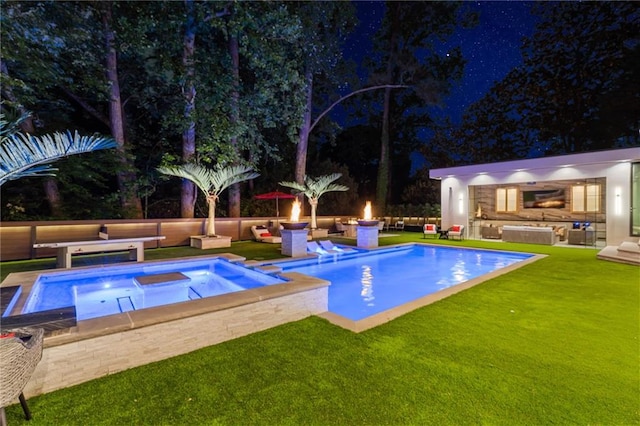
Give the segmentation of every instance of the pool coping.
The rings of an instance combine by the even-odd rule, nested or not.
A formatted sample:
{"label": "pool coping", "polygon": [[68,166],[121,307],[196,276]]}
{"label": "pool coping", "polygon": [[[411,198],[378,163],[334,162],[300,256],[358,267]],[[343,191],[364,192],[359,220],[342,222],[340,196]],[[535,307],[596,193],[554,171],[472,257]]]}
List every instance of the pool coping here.
{"label": "pool coping", "polygon": [[[77,322],[75,326],[45,336],[42,358],[24,390],[25,396],[29,397],[71,386],[121,371],[179,355],[312,316],[324,318],[335,325],[357,333],[387,322],[399,316],[495,277],[509,272],[546,256],[526,253],[532,257],[516,264],[449,288],[359,321],[352,321],[328,312],[328,293],[330,282],[295,272],[278,272],[278,268],[265,268],[264,264],[317,257],[313,255],[294,258],[288,257],[266,261],[249,261],[244,264],[247,268],[275,273],[291,281],[202,299],[188,301]],[[0,287],[32,284],[40,273],[57,271],[51,270],[12,273],[1,283]],[[180,260],[184,261],[221,258],[243,263],[245,258],[235,255],[216,254],[149,261],[145,264]],[[380,250],[395,247],[418,245],[443,247],[438,245],[419,243],[407,243],[380,247]],[[112,266],[132,265],[128,262],[108,264]],[[95,267],[72,268],[76,271]],[[30,287],[22,293],[29,295]],[[505,250],[488,250],[500,252]]]}
{"label": "pool coping", "polygon": [[[49,333],[45,342],[45,347],[58,345],[112,333],[116,333],[137,328],[225,309],[330,285],[327,281],[303,274],[282,272],[275,264],[319,257],[316,253],[301,257],[286,257],[268,260],[248,260],[244,257],[228,253],[211,255],[193,256],[145,261],[145,265],[173,260],[185,261],[222,258],[260,272],[278,275],[289,280],[289,282],[205,298],[107,316],[98,318],[79,321],[75,327]],[[329,311],[316,314],[335,325],[357,333],[376,327],[417,309],[428,305],[489,280],[513,271],[548,256],[526,252],[513,252],[532,256],[508,266],[436,292],[360,320],[353,320]],[[19,312],[24,304],[38,275],[51,272],[69,272],[67,268],[13,273],[1,283],[0,287],[22,285],[22,292],[20,298],[13,308],[13,312]],[[445,246],[423,242],[410,242],[365,249],[370,252],[380,251],[417,245],[430,247],[501,252],[506,250],[453,246]],[[108,267],[131,265],[131,262],[109,264]],[[96,268],[94,266],[73,268],[79,270]]]}
{"label": "pool coping", "polygon": [[[264,301],[328,286],[329,282],[314,277],[293,272],[278,274],[287,280],[287,282],[219,295],[160,306],[78,321],[73,327],[50,331],[45,334],[44,347],[53,347],[92,338],[121,332],[237,307],[243,305]],[[11,273],[0,283],[0,287],[21,286],[21,293],[11,311],[11,316],[17,315],[21,312],[38,277],[44,273],[69,273],[69,269],[58,268],[54,269]],[[212,255],[191,256],[140,262],[146,265],[171,261],[190,261],[223,259],[251,270],[261,270],[244,264],[245,258],[233,254],[223,253]],[[131,262],[106,264],[100,267],[133,266]],[[95,269],[95,266],[72,268],[76,271]]]}

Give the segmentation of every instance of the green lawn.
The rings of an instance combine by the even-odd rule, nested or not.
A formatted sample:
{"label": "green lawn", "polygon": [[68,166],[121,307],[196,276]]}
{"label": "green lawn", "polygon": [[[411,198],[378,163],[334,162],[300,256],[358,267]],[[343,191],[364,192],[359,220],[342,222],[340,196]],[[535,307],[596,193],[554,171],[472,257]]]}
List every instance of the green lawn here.
{"label": "green lawn", "polygon": [[[173,425],[430,425],[491,424],[519,425],[574,424],[624,425],[640,424],[639,319],[640,267],[596,260],[596,250],[476,241],[450,242],[435,243],[545,253],[548,257],[357,335],[314,317],[66,389],[29,399],[34,418],[28,425],[109,425],[132,424]],[[236,242],[229,251],[254,259],[281,258],[277,245]],[[6,262],[1,265],[3,277],[11,271],[54,267],[50,261]],[[204,251],[186,248],[147,250],[146,259],[199,254]],[[398,237],[380,238],[380,245],[422,240],[421,235],[406,232]],[[6,408],[9,425],[25,424],[19,404]]]}

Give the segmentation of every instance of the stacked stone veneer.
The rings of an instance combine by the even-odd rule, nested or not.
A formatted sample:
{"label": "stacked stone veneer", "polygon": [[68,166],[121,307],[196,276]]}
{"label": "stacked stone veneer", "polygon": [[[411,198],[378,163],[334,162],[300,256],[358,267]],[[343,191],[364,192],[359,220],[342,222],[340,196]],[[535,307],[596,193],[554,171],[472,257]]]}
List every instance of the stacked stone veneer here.
{"label": "stacked stone veneer", "polygon": [[324,285],[302,290],[296,289],[293,293],[271,298],[264,294],[258,299],[266,299],[251,303],[117,332],[110,331],[108,326],[102,331],[103,335],[57,344],[61,341],[70,340],[69,336],[53,336],[45,339],[45,347],[42,358],[23,393],[28,397],[67,387],[131,368],[183,354],[205,347],[327,311],[328,303],[328,282]]}

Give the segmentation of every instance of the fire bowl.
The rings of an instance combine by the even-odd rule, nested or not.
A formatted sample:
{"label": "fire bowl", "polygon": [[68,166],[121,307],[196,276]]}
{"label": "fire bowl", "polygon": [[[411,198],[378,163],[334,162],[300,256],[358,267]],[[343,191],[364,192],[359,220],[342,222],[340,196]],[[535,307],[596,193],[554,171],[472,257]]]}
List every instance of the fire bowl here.
{"label": "fire bowl", "polygon": [[378,220],[359,220],[357,221],[359,226],[366,226],[370,227],[377,226],[379,222]]}
{"label": "fire bowl", "polygon": [[289,230],[297,230],[304,229],[308,224],[308,222],[280,222],[284,229]]}

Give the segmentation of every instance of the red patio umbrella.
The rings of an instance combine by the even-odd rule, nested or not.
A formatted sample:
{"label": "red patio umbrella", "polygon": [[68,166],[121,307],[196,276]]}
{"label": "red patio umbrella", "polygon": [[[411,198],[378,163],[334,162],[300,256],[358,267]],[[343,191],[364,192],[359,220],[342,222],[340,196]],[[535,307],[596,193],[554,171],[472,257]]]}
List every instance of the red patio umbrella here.
{"label": "red patio umbrella", "polygon": [[295,196],[290,194],[278,191],[271,192],[257,195],[253,198],[260,200],[269,200],[276,199],[276,216],[279,217],[279,199],[292,199],[296,198]]}

